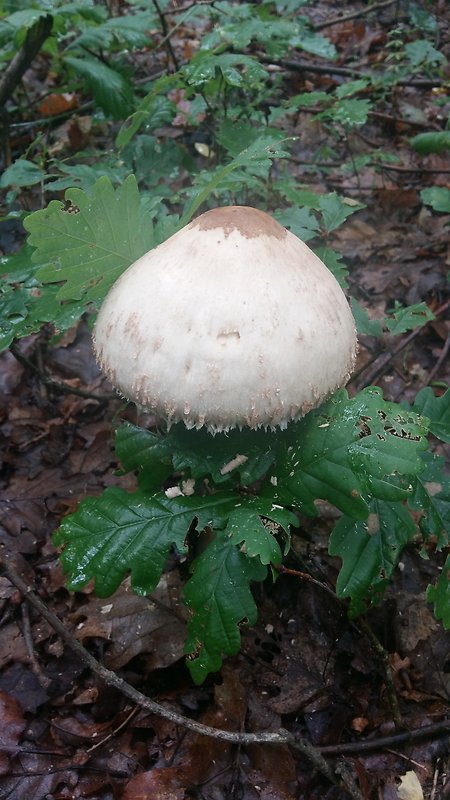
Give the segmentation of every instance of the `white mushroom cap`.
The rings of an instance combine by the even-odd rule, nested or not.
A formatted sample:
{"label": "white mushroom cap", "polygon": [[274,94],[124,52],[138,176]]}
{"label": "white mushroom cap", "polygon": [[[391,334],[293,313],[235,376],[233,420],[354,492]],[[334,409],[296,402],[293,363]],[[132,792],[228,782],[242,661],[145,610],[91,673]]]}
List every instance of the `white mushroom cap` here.
{"label": "white mushroom cap", "polygon": [[126,397],[166,419],[169,424],[182,420],[188,428],[206,426],[212,433],[236,427],[285,427],[290,420],[299,419],[347,382],[354,366],[357,345],[354,321],[346,297],[331,272],[306,245],[267,214],[253,208],[234,206],[209,210],[134,263],[115,283],[99,311],[94,334],[94,347],[102,368],[113,384]]}

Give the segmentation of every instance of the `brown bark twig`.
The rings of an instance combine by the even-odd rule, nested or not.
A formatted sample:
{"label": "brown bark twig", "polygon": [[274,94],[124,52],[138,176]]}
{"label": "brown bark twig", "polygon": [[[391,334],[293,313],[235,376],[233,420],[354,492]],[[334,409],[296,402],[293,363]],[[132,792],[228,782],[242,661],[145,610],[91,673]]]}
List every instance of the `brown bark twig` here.
{"label": "brown bark twig", "polygon": [[[175,712],[148,698],[110,670],[102,666],[67,629],[57,616],[53,614],[15,570],[10,556],[0,550],[0,563],[6,576],[28,601],[44,618],[86,665],[106,683],[113,686],[144,710],[165,718],[200,735],[204,735],[222,739],[240,745],[256,743],[279,744],[287,744],[307,759],[323,775],[336,784],[336,777],[325,760],[324,756],[344,756],[348,754],[378,750],[438,737],[450,731],[450,718],[437,723],[413,730],[365,741],[344,743],[317,748],[302,740],[297,740],[286,729],[281,729],[277,732],[241,733],[212,728]],[[358,788],[346,786],[353,800],[363,800]]]}
{"label": "brown bark twig", "polygon": [[44,42],[50,34],[53,26],[53,17],[49,14],[38,18],[36,22],[29,28],[23,43],[7,67],[0,80],[0,107],[3,106],[7,99],[11,96],[22,77],[40,50]]}
{"label": "brown bark twig", "polygon": [[179,63],[171,42],[170,35],[167,24],[165,15],[162,11],[159,5],[158,0],[153,0],[153,4],[154,6],[160,21],[163,35],[163,42],[166,46],[167,53],[172,61],[176,72],[179,70]]}
{"label": "brown bark twig", "polygon": [[380,737],[358,741],[343,743],[335,745],[327,745],[320,748],[322,754],[328,756],[334,756],[356,754],[377,751],[381,751],[390,747],[397,747],[403,745],[410,745],[425,740],[432,740],[448,734],[450,730],[450,718],[448,718],[436,723],[412,730],[408,730],[388,736]]}
{"label": "brown bark twig", "polygon": [[443,363],[446,361],[450,348],[450,333],[449,333],[443,346],[442,351],[439,357],[430,371],[427,377],[425,385],[429,385],[435,377]]}
{"label": "brown bark twig", "polygon": [[317,23],[312,27],[315,32],[323,29],[340,23],[344,23],[360,17],[365,16],[393,5],[399,1],[397,0],[383,0],[383,2],[379,2],[368,6],[363,9],[339,16]]}
{"label": "brown bark twig", "polygon": [[[275,59],[261,54],[258,57],[262,63],[271,64],[295,72],[308,72],[318,74],[332,74],[357,78],[365,78],[371,80],[382,77],[382,73],[378,73],[371,71],[363,71],[347,67],[341,67],[331,64],[322,65],[300,60],[282,59]],[[405,78],[396,81],[396,86],[404,86],[420,88],[424,89],[438,87],[443,83],[441,79],[413,78]]]}
{"label": "brown bark twig", "polygon": [[[24,597],[54,629],[62,639],[96,675],[102,679],[106,684],[115,688],[134,703],[150,713],[167,719],[175,724],[188,729],[200,735],[216,738],[241,746],[256,743],[263,743],[275,745],[287,744],[300,755],[304,757],[315,769],[332,783],[337,785],[340,781],[318,749],[305,740],[296,738],[285,729],[275,732],[263,731],[256,733],[234,732],[208,726],[171,710],[141,693],[115,673],[100,664],[72,634],[55,614],[50,611],[27,582],[23,580],[14,567],[11,558],[4,550],[0,550],[0,563],[6,576],[21,593]],[[363,800],[363,796],[356,787],[345,785],[353,800]]]}
{"label": "brown bark twig", "polygon": [[381,664],[383,670],[385,686],[389,704],[393,720],[397,728],[406,728],[401,715],[398,699],[394,684],[391,666],[390,667],[388,653],[379,640],[366,620],[362,616],[357,623],[367,636]]}
{"label": "brown bark twig", "polygon": [[[371,385],[374,380],[380,377],[387,368],[390,362],[418,336],[427,326],[432,320],[430,320],[426,325],[413,330],[389,351],[380,354],[356,372],[350,379],[349,383],[356,382],[363,374],[364,378],[363,386]],[[450,307],[450,300],[448,300],[439,306],[434,312],[434,320],[442,316]]]}
{"label": "brown bark twig", "polygon": [[68,394],[73,394],[88,399],[92,399],[97,401],[103,403],[116,399],[118,399],[118,395],[111,394],[105,395],[97,395],[93,393],[70,385],[61,381],[57,381],[49,376],[46,372],[21,353],[15,342],[12,342],[9,347],[10,351],[14,357],[21,365],[37,374],[43,384],[60,392]]}

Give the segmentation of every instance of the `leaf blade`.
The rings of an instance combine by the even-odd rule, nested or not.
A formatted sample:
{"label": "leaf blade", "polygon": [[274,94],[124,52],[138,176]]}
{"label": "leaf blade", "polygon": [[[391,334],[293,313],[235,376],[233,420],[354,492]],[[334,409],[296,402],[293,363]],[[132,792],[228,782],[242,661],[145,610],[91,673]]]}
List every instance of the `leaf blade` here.
{"label": "leaf blade", "polygon": [[151,592],[159,581],[170,548],[173,543],[181,552],[186,549],[184,541],[192,521],[196,518],[200,528],[209,525],[223,525],[234,498],[228,495],[213,498],[185,497],[168,498],[163,492],[150,495],[143,492],[129,493],[117,487],[111,487],[98,498],[88,497],[80,505],[77,511],[64,520],[54,538],[55,544],[63,546],[61,559],[64,571],[70,575],[70,587],[76,589],[94,577],[98,596],[108,596],[116,590],[126,574],[130,573],[134,591],[143,594]]}

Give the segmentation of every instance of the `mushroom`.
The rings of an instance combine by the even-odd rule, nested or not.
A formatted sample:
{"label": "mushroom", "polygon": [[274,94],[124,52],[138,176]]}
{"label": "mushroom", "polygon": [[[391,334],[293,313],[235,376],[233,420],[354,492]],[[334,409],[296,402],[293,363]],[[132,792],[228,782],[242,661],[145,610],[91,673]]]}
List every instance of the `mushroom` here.
{"label": "mushroom", "polygon": [[168,425],[182,420],[188,428],[205,428],[214,433],[237,427],[285,428],[289,421],[301,418],[347,382],[354,366],[357,345],[354,321],[346,297],[332,273],[304,243],[267,214],[251,207],[234,206],[217,208],[203,214],[130,266],[111,288],[99,312],[94,333],[94,347],[99,364],[114,386],[128,399],[166,419]]}

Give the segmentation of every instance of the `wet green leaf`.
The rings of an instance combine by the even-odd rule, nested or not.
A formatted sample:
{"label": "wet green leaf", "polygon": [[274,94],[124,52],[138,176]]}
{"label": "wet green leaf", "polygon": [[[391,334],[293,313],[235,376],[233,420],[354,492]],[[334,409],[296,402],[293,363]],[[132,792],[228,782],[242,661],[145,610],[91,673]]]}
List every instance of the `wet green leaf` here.
{"label": "wet green leaf", "polygon": [[437,619],[442,619],[445,628],[450,630],[450,554],[446,560],[439,578],[434,586],[429,586],[427,592],[427,597],[428,601],[434,604],[434,612]]}
{"label": "wet green leaf", "polygon": [[424,468],[419,454],[426,448],[427,421],[414,413],[405,412],[397,405],[384,400],[380,389],[369,387],[350,400],[345,390],[338,391],[330,401],[308,415],[291,430],[295,430],[295,438],[275,467],[276,487],[275,495],[283,505],[298,504],[306,514],[316,515],[314,501],[319,498],[327,500],[353,519],[365,519],[369,513],[369,502],[373,497],[390,502],[406,499],[413,489],[411,481]]}
{"label": "wet green leaf", "polygon": [[116,191],[107,177],[101,178],[95,183],[91,197],[79,189],[66,190],[65,203],[52,200],[46,209],[35,212],[27,217],[24,224],[30,234],[28,241],[35,249],[33,259],[36,264],[43,265],[35,275],[44,284],[61,284],[56,296],[59,301],[72,300],[82,300],[82,310],[87,302],[102,299],[112,284],[127,267],[153,246],[153,231],[151,221],[145,217],[135,178],[130,175]]}
{"label": "wet green leaf", "polygon": [[430,432],[435,436],[445,442],[450,444],[450,389],[440,396],[436,396],[431,387],[425,387],[416,396],[413,406],[413,410],[430,420]]}
{"label": "wet green leaf", "polygon": [[196,518],[199,531],[207,525],[219,527],[223,525],[232,506],[234,498],[227,494],[211,497],[182,497],[168,498],[163,492],[152,495],[143,492],[129,493],[119,488],[108,488],[100,497],[87,497],[74,514],[64,519],[54,538],[55,544],[62,546],[61,562],[72,589],[81,587],[94,577],[97,596],[107,597],[116,590],[127,574],[131,574],[132,587],[136,592],[144,594],[151,592],[159,581],[171,546],[175,545],[180,552],[186,551],[185,539],[192,523]]}
{"label": "wet green leaf", "polygon": [[342,517],[336,525],[331,536],[329,548],[330,555],[339,556],[342,560],[342,566],[337,580],[336,591],[339,598],[350,599],[350,615],[355,616],[365,611],[367,607],[379,602],[396,565],[401,551],[409,539],[413,537],[416,531],[415,523],[404,506],[399,503],[387,503],[374,500],[370,505],[370,512],[366,521],[352,519],[346,516]]}
{"label": "wet green leaf", "polygon": [[192,564],[192,575],[185,588],[185,601],[194,614],[188,625],[188,638],[186,644],[186,651],[188,655],[188,664],[192,677],[197,683],[201,683],[207,675],[220,669],[223,655],[232,655],[238,652],[240,645],[240,626],[244,624],[254,624],[257,617],[257,610],[250,587],[252,581],[262,581],[267,573],[267,567],[263,566],[258,558],[249,558],[240,551],[225,532],[219,531],[203,553]]}

